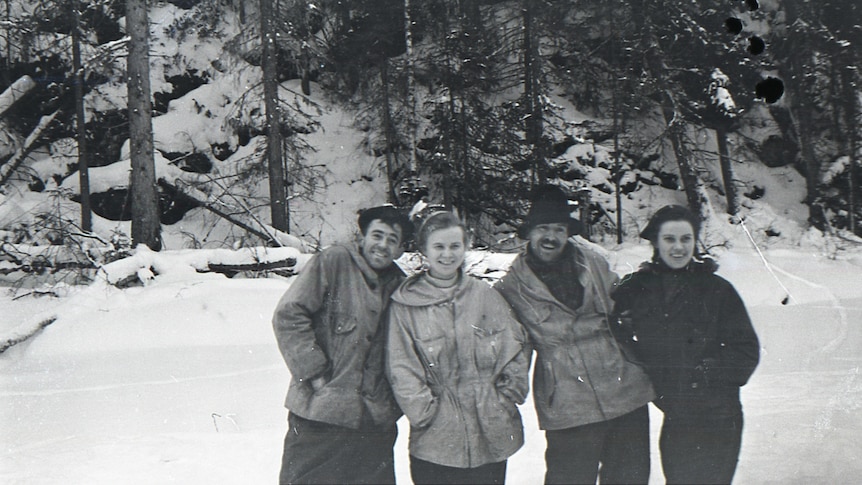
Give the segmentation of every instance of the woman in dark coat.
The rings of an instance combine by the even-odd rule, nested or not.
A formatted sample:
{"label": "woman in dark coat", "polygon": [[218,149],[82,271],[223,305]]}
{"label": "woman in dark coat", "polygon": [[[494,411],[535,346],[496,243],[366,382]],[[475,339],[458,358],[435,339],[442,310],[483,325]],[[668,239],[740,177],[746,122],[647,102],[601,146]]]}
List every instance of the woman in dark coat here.
{"label": "woman in dark coat", "polygon": [[715,274],[718,265],[712,260],[697,258],[694,253],[700,227],[699,221],[686,207],[666,206],[656,212],[641,235],[654,246],[653,260],[644,263],[638,271],[624,278],[614,293],[617,337],[631,352],[631,356],[643,366],[652,380],[658,397],[654,402],[665,414],[659,443],[666,483],[730,483],[736,468],[741,442],[743,415],[738,389],[747,382],[759,361],[759,342],[741,298],[729,282]]}

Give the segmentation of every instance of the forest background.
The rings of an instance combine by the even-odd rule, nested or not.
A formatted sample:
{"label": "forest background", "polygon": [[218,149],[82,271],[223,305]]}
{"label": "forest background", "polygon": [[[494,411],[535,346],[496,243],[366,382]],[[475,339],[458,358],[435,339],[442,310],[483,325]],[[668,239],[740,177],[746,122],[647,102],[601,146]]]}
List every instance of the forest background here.
{"label": "forest background", "polygon": [[[862,430],[860,366],[862,287],[858,162],[860,16],[856,2],[785,0],[526,1],[414,0],[292,1],[1,1],[0,6],[0,410],[0,480],[4,483],[268,483],[278,472],[286,424],[282,398],[290,377],[275,344],[270,323],[274,305],[317,249],[353,237],[358,209],[388,202],[420,216],[441,206],[456,209],[476,230],[477,246],[468,253],[466,271],[490,282],[504,274],[522,243],[514,235],[532,185],[549,181],[565,188],[589,238],[621,277],[651,256],[651,247],[637,236],[650,214],[666,203],[692,204],[705,218],[701,244],[720,264],[719,273],[741,292],[761,341],[761,364],[742,394],[746,419],[737,483],[853,483],[862,476],[856,443]],[[537,483],[544,472],[544,438],[530,402],[521,407],[527,443],[509,462],[508,484]],[[398,483],[410,483],[407,461],[408,423],[402,418],[395,451]],[[652,483],[664,483],[656,444],[662,414],[651,406]],[[409,273],[422,265],[416,254],[408,251],[397,263]]]}
{"label": "forest background", "polygon": [[[703,215],[708,227],[747,224],[747,233],[757,244],[825,236],[840,244],[854,244],[861,229],[858,172],[860,8],[852,1],[732,1],[672,0],[648,2],[428,0],[282,1],[205,0],[168,2],[48,0],[32,2],[5,1],[0,42],[3,70],[0,101],[0,233],[5,275],[64,273],[66,269],[98,266],[129,253],[133,244],[144,243],[155,249],[297,245],[313,249],[350,237],[358,206],[387,202],[414,212],[428,205],[456,209],[477,231],[477,245],[500,251],[518,246],[511,229],[519,224],[531,186],[547,182],[563,185],[594,241],[611,244],[633,239],[658,202],[688,203]],[[704,249],[726,245],[727,239],[707,233]]]}

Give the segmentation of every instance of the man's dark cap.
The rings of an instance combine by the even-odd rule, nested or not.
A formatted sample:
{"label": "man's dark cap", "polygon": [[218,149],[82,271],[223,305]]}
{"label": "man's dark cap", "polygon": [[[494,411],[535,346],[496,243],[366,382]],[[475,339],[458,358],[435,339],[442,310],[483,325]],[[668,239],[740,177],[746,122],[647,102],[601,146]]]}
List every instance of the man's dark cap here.
{"label": "man's dark cap", "polygon": [[568,224],[569,236],[581,234],[584,228],[583,224],[578,220],[572,217],[568,198],[561,188],[555,185],[540,185],[535,188],[530,196],[531,206],[527,215],[517,232],[520,239],[527,239],[532,228],[539,224],[560,223]]}

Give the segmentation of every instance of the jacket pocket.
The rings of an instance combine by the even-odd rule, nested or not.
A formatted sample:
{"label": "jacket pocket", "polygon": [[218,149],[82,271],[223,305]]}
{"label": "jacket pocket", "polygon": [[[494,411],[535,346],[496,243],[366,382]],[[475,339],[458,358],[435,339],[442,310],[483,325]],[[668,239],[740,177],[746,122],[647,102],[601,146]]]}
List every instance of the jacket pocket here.
{"label": "jacket pocket", "polygon": [[444,386],[440,372],[444,367],[442,362],[445,356],[444,352],[447,342],[447,337],[440,336],[435,338],[415,340],[415,349],[421,361],[425,371],[426,382],[435,397],[440,397]]}
{"label": "jacket pocket", "polygon": [[354,331],[357,326],[357,319],[354,315],[344,312],[337,312],[332,314],[331,319],[333,331],[335,335],[343,335]]}
{"label": "jacket pocket", "polygon": [[343,362],[348,361],[353,354],[358,350],[356,347],[358,343],[359,337],[357,329],[358,325],[358,318],[352,314],[341,312],[337,312],[330,315],[330,326],[332,334],[332,339],[330,353],[330,357],[333,361],[333,372],[337,372]]}
{"label": "jacket pocket", "polygon": [[494,371],[499,357],[501,343],[500,339],[503,335],[503,329],[489,328],[483,324],[487,323],[483,319],[482,326],[473,325],[474,335],[474,357],[476,368],[481,371]]}

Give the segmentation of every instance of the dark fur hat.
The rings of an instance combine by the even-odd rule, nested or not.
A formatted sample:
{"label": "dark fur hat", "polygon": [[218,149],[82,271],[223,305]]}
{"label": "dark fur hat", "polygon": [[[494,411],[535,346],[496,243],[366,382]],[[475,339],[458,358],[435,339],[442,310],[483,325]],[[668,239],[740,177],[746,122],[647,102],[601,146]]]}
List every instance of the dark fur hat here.
{"label": "dark fur hat", "polygon": [[540,185],[535,188],[530,196],[531,207],[523,223],[518,229],[518,236],[522,239],[527,239],[530,231],[535,225],[554,223],[563,223],[568,224],[570,236],[583,233],[583,224],[571,216],[572,209],[569,205],[569,200],[561,188],[555,185]]}

